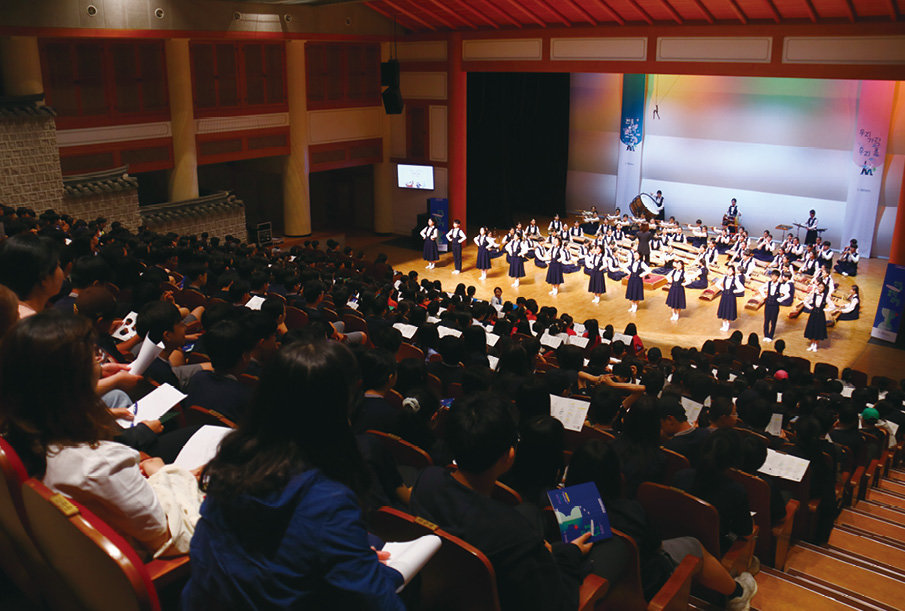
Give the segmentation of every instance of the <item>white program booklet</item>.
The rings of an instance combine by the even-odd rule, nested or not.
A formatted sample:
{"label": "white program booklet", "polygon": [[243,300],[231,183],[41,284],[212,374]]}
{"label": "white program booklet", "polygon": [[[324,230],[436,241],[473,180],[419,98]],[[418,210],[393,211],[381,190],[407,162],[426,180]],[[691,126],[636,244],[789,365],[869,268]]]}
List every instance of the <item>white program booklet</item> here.
{"label": "white program booklet", "polygon": [[565,429],[577,432],[581,431],[585,421],[590,406],[590,402],[567,398],[551,394],[550,396],[551,406],[551,415],[562,423]]}
{"label": "white program booklet", "polygon": [[439,338],[442,338],[448,336],[459,337],[463,334],[459,330],[444,326],[440,325],[437,329]]}
{"label": "white program booklet", "polygon": [[779,413],[775,413],[771,416],[771,420],[765,430],[769,433],[774,436],[780,436],[782,429],[783,414]]}
{"label": "white program booklet", "polygon": [[426,320],[426,322],[433,324],[437,324],[441,322],[441,319],[435,316],[428,316]]}
{"label": "white program booklet", "polygon": [[400,332],[405,339],[411,339],[416,333],[418,329],[416,326],[403,323],[396,323],[392,326],[400,331]]}
{"label": "white program booklet", "polygon": [[140,376],[145,372],[150,365],[164,349],[163,343],[155,343],[146,336],[143,342],[139,353],[137,357],[131,364],[129,369],[129,373]]}
{"label": "white program booklet", "polygon": [[703,408],[703,405],[694,401],[687,397],[681,397],[681,403],[686,413],[687,421],[691,424],[696,423]]}
{"label": "white program booklet", "polygon": [[491,355],[487,355],[491,370],[496,371],[499,363],[499,358],[495,357]]}
{"label": "white program booklet", "polygon": [[143,421],[157,420],[187,396],[169,384],[165,383],[141,399],[135,402],[130,409],[134,415],[133,420],[118,419],[117,423],[124,428],[128,428]]}
{"label": "white program booklet", "polygon": [[397,590],[398,594],[440,549],[442,545],[442,539],[435,535],[425,535],[411,541],[403,542],[386,542],[382,551],[390,552],[390,556],[386,562],[387,565],[401,573],[405,581]]}
{"label": "white program booklet", "polygon": [[243,306],[249,309],[257,311],[261,309],[261,307],[265,300],[265,298],[260,296],[252,296]]}
{"label": "white program booklet", "polygon": [[111,333],[115,340],[125,341],[134,337],[137,333],[135,327],[137,319],[137,312],[131,311],[123,320],[122,324],[118,328]]}
{"label": "white program booklet", "polygon": [[570,345],[574,345],[582,348],[586,348],[589,342],[589,338],[579,337],[581,336],[569,336],[568,342]]}
{"label": "white program booklet", "polygon": [[496,345],[500,338],[500,336],[490,332],[486,333],[486,345],[492,347]]}
{"label": "white program booklet", "polygon": [[173,464],[190,471],[204,466],[216,456],[220,443],[225,436],[234,430],[228,427],[209,425],[204,425],[186,442]]}
{"label": "white program booklet", "polygon": [[758,471],[764,474],[777,477],[795,482],[801,482],[806,472],[809,465],[809,460],[778,452],[772,449],[768,449],[768,455],[764,464]]}
{"label": "white program booklet", "polygon": [[540,339],[540,343],[545,346],[555,349],[559,347],[562,343],[562,337],[549,335],[549,333],[545,331]]}
{"label": "white program booklet", "polygon": [[575,332],[580,336],[584,334],[586,331],[586,329],[584,325],[579,323],[573,323],[572,327]]}

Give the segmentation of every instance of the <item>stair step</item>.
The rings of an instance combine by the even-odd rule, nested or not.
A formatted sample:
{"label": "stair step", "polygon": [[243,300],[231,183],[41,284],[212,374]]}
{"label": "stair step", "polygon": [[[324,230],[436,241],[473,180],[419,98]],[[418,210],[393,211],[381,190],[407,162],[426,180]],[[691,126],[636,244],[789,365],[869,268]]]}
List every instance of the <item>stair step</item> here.
{"label": "stair step", "polygon": [[879,489],[889,492],[905,496],[905,482],[899,482],[888,479],[881,479],[879,482]]}
{"label": "stair step", "polygon": [[897,507],[901,509],[905,509],[905,498],[881,489],[873,488],[868,491],[867,499],[873,501],[886,505]]}
{"label": "stair step", "polygon": [[865,513],[859,509],[844,509],[837,519],[837,523],[853,525],[867,531],[892,538],[901,541],[905,541],[905,526],[896,523],[886,519]]}
{"label": "stair step", "polygon": [[800,576],[825,587],[848,593],[873,606],[895,610],[901,604],[903,591],[902,581],[879,573],[873,570],[844,561],[817,547],[805,544],[795,546],[790,552],[786,572],[796,576]]}
{"label": "stair step", "polygon": [[876,565],[877,570],[894,573],[900,578],[905,579],[905,549],[885,543],[882,539],[862,535],[843,528],[835,528],[829,537],[829,549],[846,557],[850,556],[853,561]]}
{"label": "stair step", "polygon": [[905,509],[886,505],[870,500],[860,502],[855,509],[905,526]]}
{"label": "stair step", "polygon": [[905,483],[905,473],[891,468],[887,477],[892,480]]}
{"label": "stair step", "polygon": [[864,606],[849,604],[850,598],[831,590],[813,589],[810,583],[807,579],[792,576],[763,566],[756,578],[758,585],[758,591],[752,602],[752,608],[774,611],[799,611],[803,609],[826,611],[839,611],[865,609],[879,609],[883,607]]}

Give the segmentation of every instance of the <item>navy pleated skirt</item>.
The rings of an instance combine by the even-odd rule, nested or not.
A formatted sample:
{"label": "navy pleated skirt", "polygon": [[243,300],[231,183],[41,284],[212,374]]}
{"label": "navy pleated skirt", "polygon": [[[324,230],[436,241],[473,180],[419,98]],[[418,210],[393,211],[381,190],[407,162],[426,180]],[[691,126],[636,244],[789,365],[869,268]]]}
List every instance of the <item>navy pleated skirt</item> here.
{"label": "navy pleated skirt", "polygon": [[549,264],[546,276],[546,283],[553,285],[558,285],[563,283],[563,278],[562,263],[558,261],[551,261]]}
{"label": "navy pleated skirt", "polygon": [[639,274],[630,274],[627,285],[626,290],[625,298],[630,301],[640,301],[644,300],[644,287],[643,280]]}
{"label": "navy pleated skirt", "polygon": [[491,263],[490,254],[486,247],[480,246],[479,245],[478,249],[476,261],[476,267],[482,270],[491,269]]}
{"label": "navy pleated skirt", "polygon": [[430,239],[425,239],[424,242],[423,256],[424,260],[429,261],[437,261],[439,258],[438,246],[436,240]]}
{"label": "navy pleated skirt", "polygon": [[596,294],[606,293],[606,285],[604,272],[601,270],[593,270],[589,272],[589,278],[588,292]]}
{"label": "navy pleated skirt", "polygon": [[721,295],[717,315],[719,319],[733,321],[737,318],[737,299],[734,293],[727,291],[723,291]]}
{"label": "navy pleated skirt", "polygon": [[666,304],[670,309],[686,309],[686,299],[684,287],[681,283],[673,283],[670,287],[667,295]]}

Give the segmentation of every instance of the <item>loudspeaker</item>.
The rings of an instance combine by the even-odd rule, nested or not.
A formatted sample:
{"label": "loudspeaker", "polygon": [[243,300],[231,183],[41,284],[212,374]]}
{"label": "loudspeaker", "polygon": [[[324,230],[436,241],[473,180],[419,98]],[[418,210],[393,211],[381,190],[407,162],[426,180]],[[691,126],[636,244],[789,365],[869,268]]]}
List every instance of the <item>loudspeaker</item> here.
{"label": "loudspeaker", "polygon": [[393,59],[386,62],[381,63],[381,86],[399,89],[400,84],[400,66],[398,60]]}
{"label": "loudspeaker", "polygon": [[385,90],[382,94],[382,98],[386,114],[401,114],[403,110],[404,105],[400,89],[398,87],[394,88],[391,87]]}

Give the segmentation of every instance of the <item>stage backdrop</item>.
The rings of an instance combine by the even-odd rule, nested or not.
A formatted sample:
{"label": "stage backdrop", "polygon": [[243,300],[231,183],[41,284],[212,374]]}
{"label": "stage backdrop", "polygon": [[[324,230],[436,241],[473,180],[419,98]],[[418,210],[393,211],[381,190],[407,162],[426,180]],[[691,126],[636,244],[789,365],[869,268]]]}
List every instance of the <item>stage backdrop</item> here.
{"label": "stage backdrop", "polygon": [[[837,246],[842,238],[856,121],[858,81],[834,80],[652,75],[648,78],[641,192],[664,191],[666,214],[687,222],[700,218],[707,224],[719,223],[731,197],[737,197],[744,224],[752,234],[796,221],[803,222],[809,209],[815,208],[821,225],[830,229],[823,235]],[[619,205],[625,211],[629,201],[615,201],[621,94],[621,75],[572,74],[567,209],[578,210],[595,203],[605,211]],[[901,182],[905,145],[901,83],[898,83],[877,218],[894,217]],[[874,243],[874,255],[888,255],[892,223],[878,223]]]}

